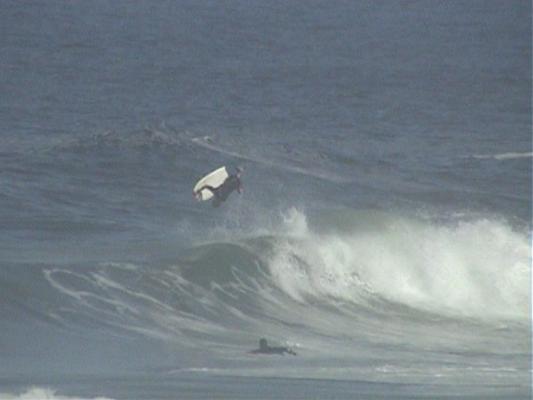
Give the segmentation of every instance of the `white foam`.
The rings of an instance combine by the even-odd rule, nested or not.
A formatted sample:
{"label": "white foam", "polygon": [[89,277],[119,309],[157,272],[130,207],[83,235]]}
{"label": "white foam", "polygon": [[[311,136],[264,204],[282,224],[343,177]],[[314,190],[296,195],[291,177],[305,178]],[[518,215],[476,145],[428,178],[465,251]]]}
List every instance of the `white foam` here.
{"label": "white foam", "polygon": [[489,155],[475,155],[471,156],[474,158],[481,159],[495,159],[500,161],[505,160],[524,158],[532,158],[533,156],[533,152],[506,152],[508,153],[504,153]]}
{"label": "white foam", "polygon": [[26,392],[20,394],[16,394],[0,393],[0,400],[90,400],[112,400],[105,397],[96,397],[86,398],[58,395],[55,390],[47,388],[34,387],[26,390]]}
{"label": "white foam", "polygon": [[[388,300],[439,313],[479,317],[527,318],[530,300],[530,248],[527,235],[516,232],[504,222],[486,219],[449,225],[391,217],[388,224],[383,225],[378,229],[370,224],[366,227],[350,233],[342,232],[319,234],[310,230],[298,240],[288,240],[280,243],[269,265],[274,278],[282,289],[297,301],[304,301],[306,296],[321,296],[359,303],[362,299],[377,295]],[[305,225],[301,221],[304,216],[292,218],[300,234]]]}

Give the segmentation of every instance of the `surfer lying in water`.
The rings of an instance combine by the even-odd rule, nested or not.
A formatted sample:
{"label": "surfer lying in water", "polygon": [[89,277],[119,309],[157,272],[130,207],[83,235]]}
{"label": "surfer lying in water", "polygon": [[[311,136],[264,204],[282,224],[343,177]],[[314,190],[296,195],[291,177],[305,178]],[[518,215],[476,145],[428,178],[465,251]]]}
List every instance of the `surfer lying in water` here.
{"label": "surfer lying in water", "polygon": [[225,201],[232,192],[236,190],[240,193],[243,192],[241,179],[240,178],[243,171],[242,167],[237,167],[235,175],[229,175],[221,185],[217,187],[206,185],[200,188],[196,193],[197,194],[204,190],[208,190],[212,192],[214,197],[213,204],[212,202],[213,207],[218,207],[221,203]]}
{"label": "surfer lying in water", "polygon": [[261,338],[259,342],[259,349],[254,350],[250,351],[250,353],[255,354],[277,354],[284,355],[285,353],[293,355],[298,355],[292,349],[285,347],[273,347],[269,346],[266,339],[265,338]]}

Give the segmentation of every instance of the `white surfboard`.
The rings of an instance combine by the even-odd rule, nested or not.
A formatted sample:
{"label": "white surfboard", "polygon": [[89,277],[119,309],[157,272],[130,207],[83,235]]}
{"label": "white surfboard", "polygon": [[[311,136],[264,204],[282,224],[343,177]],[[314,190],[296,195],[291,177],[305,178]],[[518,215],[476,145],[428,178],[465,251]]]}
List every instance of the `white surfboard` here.
{"label": "white surfboard", "polygon": [[197,194],[195,193],[203,187],[203,186],[208,185],[213,187],[217,187],[221,185],[229,175],[227,171],[225,165],[213,171],[199,180],[195,185],[193,189],[193,193],[198,201],[203,201],[207,200],[213,197],[213,193],[209,190],[205,189],[201,191]]}

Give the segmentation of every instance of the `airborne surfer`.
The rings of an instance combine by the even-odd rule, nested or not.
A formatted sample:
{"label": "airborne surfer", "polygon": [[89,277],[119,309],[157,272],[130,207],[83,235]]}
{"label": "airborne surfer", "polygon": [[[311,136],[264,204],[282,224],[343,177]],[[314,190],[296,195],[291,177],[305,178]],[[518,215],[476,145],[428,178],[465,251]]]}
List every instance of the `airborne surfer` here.
{"label": "airborne surfer", "polygon": [[269,346],[266,339],[265,338],[261,338],[259,342],[259,348],[254,350],[250,351],[251,354],[270,354],[268,355],[276,354],[283,355],[286,353],[292,355],[298,355],[293,350],[287,347],[273,347]]}
{"label": "airborne surfer", "polygon": [[241,177],[243,170],[240,166],[236,168],[236,173],[228,176],[220,186],[216,187],[209,185],[204,185],[194,193],[198,197],[201,191],[208,190],[213,193],[214,199],[212,203],[213,207],[218,207],[221,203],[225,201],[232,192],[236,190],[241,194],[243,191]]}

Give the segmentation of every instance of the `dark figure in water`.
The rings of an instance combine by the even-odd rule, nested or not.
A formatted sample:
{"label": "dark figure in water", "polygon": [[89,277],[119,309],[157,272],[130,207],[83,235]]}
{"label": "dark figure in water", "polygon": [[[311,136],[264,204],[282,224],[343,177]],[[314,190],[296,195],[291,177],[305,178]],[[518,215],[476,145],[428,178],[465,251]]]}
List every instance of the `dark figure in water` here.
{"label": "dark figure in water", "polygon": [[259,349],[253,350],[249,353],[256,354],[277,354],[284,355],[285,353],[293,355],[297,355],[296,354],[292,349],[285,347],[272,347],[267,344],[267,340],[265,338],[261,338],[259,342]]}
{"label": "dark figure in water", "polygon": [[243,192],[241,179],[240,179],[243,169],[237,166],[235,175],[229,175],[221,185],[217,187],[213,187],[209,185],[203,186],[197,193],[203,190],[208,190],[212,192],[214,197],[213,204],[212,202],[213,207],[218,207],[221,203],[225,201],[232,192],[236,190],[240,193]]}

